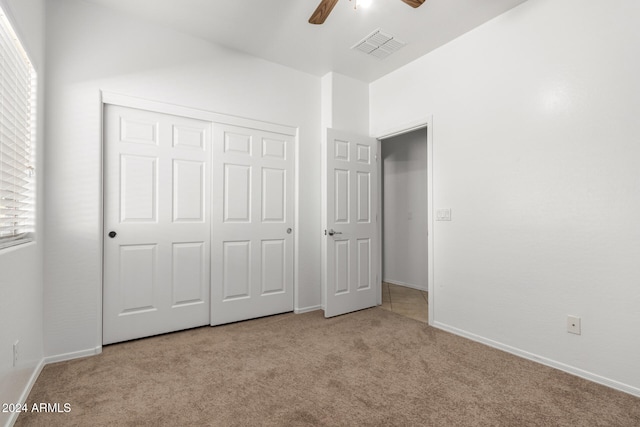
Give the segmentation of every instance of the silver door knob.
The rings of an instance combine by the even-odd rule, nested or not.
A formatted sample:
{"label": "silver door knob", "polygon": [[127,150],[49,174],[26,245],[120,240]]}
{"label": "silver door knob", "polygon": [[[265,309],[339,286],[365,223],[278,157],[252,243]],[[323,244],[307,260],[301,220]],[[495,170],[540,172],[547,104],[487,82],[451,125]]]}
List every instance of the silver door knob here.
{"label": "silver door knob", "polygon": [[328,231],[328,235],[331,236],[338,234],[342,234],[342,232],[339,232],[332,229],[329,229]]}
{"label": "silver door knob", "polygon": [[291,234],[292,232],[292,228],[287,228],[286,232],[288,233],[286,234]]}

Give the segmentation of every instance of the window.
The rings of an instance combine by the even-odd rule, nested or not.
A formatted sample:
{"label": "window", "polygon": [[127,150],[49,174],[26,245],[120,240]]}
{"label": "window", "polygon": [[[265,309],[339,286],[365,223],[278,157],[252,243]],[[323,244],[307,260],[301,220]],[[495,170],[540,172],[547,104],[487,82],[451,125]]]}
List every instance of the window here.
{"label": "window", "polygon": [[35,137],[35,97],[36,75],[26,53],[1,8],[0,11],[0,249],[33,240],[35,229],[35,200],[34,159]]}

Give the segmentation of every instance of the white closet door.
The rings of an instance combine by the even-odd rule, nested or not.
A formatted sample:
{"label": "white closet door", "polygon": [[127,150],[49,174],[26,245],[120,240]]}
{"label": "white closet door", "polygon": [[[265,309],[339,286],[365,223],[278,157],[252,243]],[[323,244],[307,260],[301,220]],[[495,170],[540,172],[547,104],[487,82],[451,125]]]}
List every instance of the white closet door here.
{"label": "white closet door", "polygon": [[107,344],[209,324],[210,304],[209,282],[210,276],[210,167],[211,123],[106,104],[104,128],[104,276],[103,303],[103,343]]}
{"label": "white closet door", "polygon": [[280,313],[293,310],[294,233],[294,140],[291,136],[235,126],[214,124],[213,160],[212,261],[212,289],[211,324],[215,325]]}

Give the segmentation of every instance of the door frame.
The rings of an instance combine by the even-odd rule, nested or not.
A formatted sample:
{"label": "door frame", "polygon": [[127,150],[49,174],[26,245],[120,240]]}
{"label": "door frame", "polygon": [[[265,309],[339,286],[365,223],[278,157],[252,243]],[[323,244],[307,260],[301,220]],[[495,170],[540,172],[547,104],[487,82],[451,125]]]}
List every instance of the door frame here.
{"label": "door frame", "polygon": [[[377,133],[374,137],[378,140],[378,158],[381,160],[377,162],[378,172],[378,195],[382,194],[382,170],[381,147],[382,140],[408,133],[420,129],[426,128],[427,149],[427,233],[428,297],[428,324],[433,326],[435,319],[435,309],[436,299],[434,293],[435,289],[434,278],[434,206],[433,202],[434,198],[434,188],[433,123],[433,115],[427,115],[427,116],[412,122],[401,124]],[[378,304],[382,304],[382,208],[381,197],[378,197],[377,211],[378,223],[378,234],[380,243],[378,247],[378,262],[379,268],[378,275],[379,279],[377,285],[379,287]]]}
{"label": "door frame", "polygon": [[297,299],[299,295],[298,283],[299,269],[299,208],[298,204],[299,196],[299,127],[285,125],[230,115],[147,99],[100,90],[99,94],[100,102],[99,116],[100,130],[100,195],[100,222],[100,256],[102,260],[100,281],[101,285],[97,290],[97,307],[98,311],[97,332],[99,344],[96,349],[96,354],[101,352],[103,339],[103,302],[104,280],[104,195],[105,171],[104,108],[106,104],[132,108],[153,112],[178,116],[206,121],[212,124],[224,124],[256,129],[292,136],[294,143],[294,192],[293,196],[294,210],[294,225],[293,298],[294,312],[298,307]]}

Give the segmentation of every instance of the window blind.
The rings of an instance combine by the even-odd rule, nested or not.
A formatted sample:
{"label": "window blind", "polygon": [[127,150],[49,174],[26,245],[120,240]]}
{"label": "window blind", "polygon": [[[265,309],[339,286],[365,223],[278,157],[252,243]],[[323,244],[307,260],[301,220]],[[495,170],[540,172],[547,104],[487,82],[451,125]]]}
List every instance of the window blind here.
{"label": "window blind", "polygon": [[35,72],[23,48],[5,15],[0,8],[0,248],[14,245],[32,240],[35,232],[34,173],[35,111]]}

